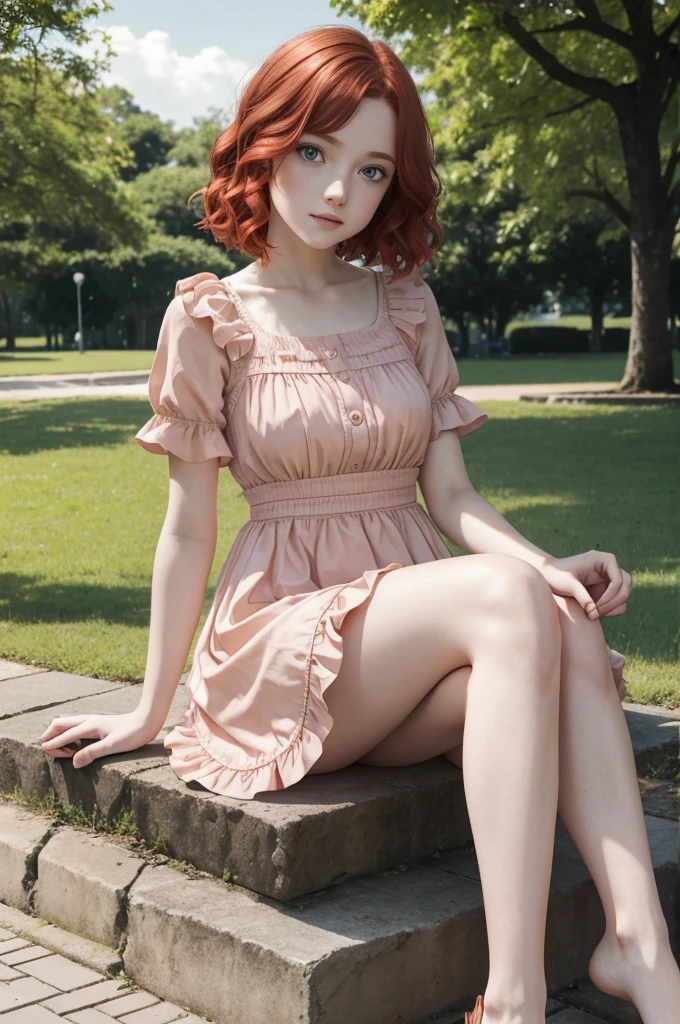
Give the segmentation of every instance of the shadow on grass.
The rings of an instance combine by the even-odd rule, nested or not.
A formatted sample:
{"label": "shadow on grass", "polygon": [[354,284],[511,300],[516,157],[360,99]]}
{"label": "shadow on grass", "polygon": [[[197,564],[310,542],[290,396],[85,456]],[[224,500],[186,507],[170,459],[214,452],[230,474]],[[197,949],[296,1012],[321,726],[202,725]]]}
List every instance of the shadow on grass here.
{"label": "shadow on grass", "polygon": [[674,470],[677,456],[678,416],[676,409],[599,407],[569,411],[546,410],[544,414],[501,402],[488,408],[492,419],[468,442],[462,442],[472,482],[524,537],[556,557],[565,557],[595,549],[615,554],[618,564],[635,577],[626,613],[601,620],[609,644],[623,651],[637,650],[645,657],[677,661],[680,620],[677,583],[672,577],[680,564],[677,541],[677,509],[680,502],[680,479]]}
{"label": "shadow on grass", "polygon": [[[678,658],[674,642],[679,624],[677,587],[669,575],[678,568],[677,512],[680,496],[680,476],[676,473],[678,410],[661,408],[579,407],[560,409],[501,402],[484,404],[492,417],[486,426],[462,443],[472,482],[527,539],[559,558],[594,549],[613,552],[622,568],[645,578],[633,588],[627,614],[602,620],[610,644],[624,650],[639,650],[645,657]],[[152,413],[147,400],[136,398],[65,400],[0,406],[0,446],[11,454],[20,455],[60,448],[134,446],[134,434]],[[9,573],[0,580],[0,614],[21,621],[70,622],[92,617],[135,626],[148,621],[150,586],[99,586],[85,582],[48,584],[38,576]],[[166,480],[158,476],[159,500],[165,501]]]}
{"label": "shadow on grass", "polygon": [[18,403],[0,403],[0,453],[22,455],[67,448],[96,447],[112,447],[132,439],[139,428],[154,414],[147,398],[134,396],[111,399],[74,398],[49,401],[26,401]]}
{"label": "shadow on grass", "polygon": [[17,622],[31,622],[72,623],[93,619],[136,627],[149,620],[151,592],[150,586],[100,585],[81,581],[70,583],[45,582],[44,578],[34,575],[7,572],[0,574],[0,617]]}

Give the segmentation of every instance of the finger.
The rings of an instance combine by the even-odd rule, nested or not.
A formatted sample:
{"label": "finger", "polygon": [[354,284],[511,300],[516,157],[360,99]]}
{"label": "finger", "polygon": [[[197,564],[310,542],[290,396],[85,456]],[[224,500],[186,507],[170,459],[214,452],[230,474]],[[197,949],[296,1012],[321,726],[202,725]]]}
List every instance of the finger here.
{"label": "finger", "polygon": [[59,749],[55,751],[44,751],[48,758],[72,758],[80,749],[73,746],[59,746]]}
{"label": "finger", "polygon": [[632,577],[625,570],[621,570],[622,576],[622,583],[620,588],[613,598],[606,602],[604,600],[604,593],[597,603],[601,614],[607,614],[614,608],[625,603],[630,595],[632,581]]}
{"label": "finger", "polygon": [[627,695],[627,681],[622,675],[619,682],[619,688],[621,696],[623,700]]}
{"label": "finger", "polygon": [[627,602],[609,611],[605,612],[600,609],[600,615],[603,617],[612,617],[624,614],[627,609]]}
{"label": "finger", "polygon": [[51,737],[74,725],[82,723],[89,716],[83,715],[78,716],[66,716],[53,719],[46,730],[40,737],[40,741]]}
{"label": "finger", "polygon": [[51,750],[54,747],[62,747],[75,740],[86,738],[99,738],[100,733],[98,727],[89,720],[91,719],[87,719],[79,725],[75,725],[49,740],[41,741],[43,749]]}
{"label": "finger", "polygon": [[112,741],[110,736],[108,736],[97,742],[89,744],[77,752],[73,758],[73,766],[76,768],[82,768],[89,764],[94,760],[111,752]]}
{"label": "finger", "polygon": [[[609,581],[608,586],[597,602],[597,606],[600,611],[611,602],[619,592],[623,584],[623,574],[614,555],[607,553],[601,553],[601,558],[602,566]],[[597,571],[601,571],[599,565]]]}
{"label": "finger", "polygon": [[608,648],[608,654],[611,666],[614,671],[621,672],[626,663],[626,658],[622,653],[612,648]]}
{"label": "finger", "polygon": [[568,581],[565,587],[565,591],[575,598],[584,610],[590,619],[597,619],[599,615],[596,603],[584,585],[574,577],[569,576]]}

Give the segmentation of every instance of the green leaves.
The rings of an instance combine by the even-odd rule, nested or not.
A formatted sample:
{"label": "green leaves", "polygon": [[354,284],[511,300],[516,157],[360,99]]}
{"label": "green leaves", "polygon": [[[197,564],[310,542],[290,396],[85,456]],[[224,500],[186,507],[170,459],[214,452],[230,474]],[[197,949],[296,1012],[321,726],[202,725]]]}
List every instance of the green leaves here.
{"label": "green leaves", "polygon": [[[105,69],[112,54],[108,37],[102,30],[90,28],[89,23],[103,13],[114,9],[107,0],[93,0],[83,3],[79,0],[3,0],[0,10],[0,56],[11,56],[20,60],[29,58],[37,68],[41,66],[59,71],[67,78],[74,79],[87,88],[96,82],[101,71]],[[98,38],[104,46],[103,52],[86,59],[73,49],[93,41]],[[53,42],[56,35],[74,46],[66,47],[61,43]]]}

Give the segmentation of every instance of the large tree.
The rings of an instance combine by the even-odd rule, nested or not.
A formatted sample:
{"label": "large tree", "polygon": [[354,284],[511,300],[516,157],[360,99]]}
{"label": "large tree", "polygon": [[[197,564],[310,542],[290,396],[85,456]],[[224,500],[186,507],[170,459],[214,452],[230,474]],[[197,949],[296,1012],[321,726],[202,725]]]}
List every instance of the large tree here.
{"label": "large tree", "polygon": [[[439,103],[448,106],[454,125],[473,118],[475,133],[480,133],[482,118],[508,149],[506,169],[523,162],[519,148],[528,135],[538,138],[537,125],[547,125],[555,144],[544,152],[545,163],[535,166],[534,175],[549,174],[570,142],[583,156],[578,183],[570,176],[570,195],[601,203],[624,225],[630,236],[632,271],[632,326],[628,358],[621,387],[626,390],[675,390],[668,323],[669,309],[668,289],[671,250],[680,211],[680,135],[677,106],[680,77],[680,0],[526,0],[523,4],[503,0],[329,0],[342,13],[353,13],[389,40],[400,36],[400,55],[408,66],[431,73],[420,85],[435,92]],[[615,142],[621,174],[609,158]],[[597,160],[600,145],[605,159]],[[601,134],[592,135],[593,123]]]}
{"label": "large tree", "polygon": [[[112,5],[106,0],[68,0],[2,0],[0,7],[0,56],[9,56],[20,60],[26,58],[34,64],[37,73],[40,66],[59,71],[67,78],[75,80],[87,88],[96,82],[111,53],[108,36],[102,31],[92,27],[91,22],[101,14],[113,10]],[[85,56],[77,51],[78,46],[93,42],[97,37],[102,41],[102,50]]]}

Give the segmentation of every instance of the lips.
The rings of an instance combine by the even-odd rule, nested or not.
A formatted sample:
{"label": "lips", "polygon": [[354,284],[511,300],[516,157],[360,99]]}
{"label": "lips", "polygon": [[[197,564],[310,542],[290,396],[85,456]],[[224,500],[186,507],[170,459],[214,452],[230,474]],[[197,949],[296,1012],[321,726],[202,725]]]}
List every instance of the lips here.
{"label": "lips", "polygon": [[341,220],[333,216],[325,215],[312,215],[315,219],[319,219],[334,223],[342,224]]}

